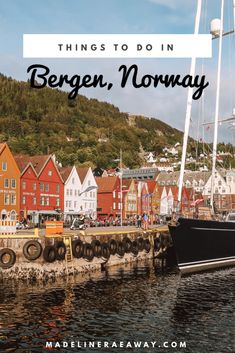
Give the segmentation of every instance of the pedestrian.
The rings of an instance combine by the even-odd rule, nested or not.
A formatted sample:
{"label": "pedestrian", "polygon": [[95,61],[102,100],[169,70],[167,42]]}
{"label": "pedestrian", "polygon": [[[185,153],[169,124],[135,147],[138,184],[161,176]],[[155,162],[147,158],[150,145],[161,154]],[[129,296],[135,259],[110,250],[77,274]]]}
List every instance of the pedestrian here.
{"label": "pedestrian", "polygon": [[139,215],[137,215],[137,228],[141,228],[141,216]]}
{"label": "pedestrian", "polygon": [[144,212],[143,217],[144,230],[147,230],[148,228],[148,216],[146,212],[145,214]]}

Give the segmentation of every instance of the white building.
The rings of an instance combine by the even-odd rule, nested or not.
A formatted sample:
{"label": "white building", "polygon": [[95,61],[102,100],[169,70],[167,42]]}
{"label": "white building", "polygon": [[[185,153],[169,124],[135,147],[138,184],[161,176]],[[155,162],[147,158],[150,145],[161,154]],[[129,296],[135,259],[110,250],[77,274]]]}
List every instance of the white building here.
{"label": "white building", "polygon": [[94,219],[96,219],[97,215],[97,184],[94,176],[90,167],[85,167],[81,168],[76,168],[79,178],[81,182],[80,205],[80,212]]}
{"label": "white building", "polygon": [[230,187],[231,194],[235,195],[235,171],[233,170],[229,170],[231,171],[227,171],[226,176],[227,185]]}
{"label": "white building", "polygon": [[81,213],[81,195],[80,195],[82,187],[80,179],[75,166],[71,167],[65,167],[60,169],[60,173],[63,179],[64,183],[64,218],[70,220]]}
{"label": "white building", "polygon": [[[214,194],[223,195],[227,195],[231,194],[231,190],[229,185],[226,182],[223,176],[217,171],[215,172],[214,183]],[[210,176],[206,183],[204,188],[203,189],[203,196],[208,196],[208,198],[211,194],[211,177],[213,176]]]}

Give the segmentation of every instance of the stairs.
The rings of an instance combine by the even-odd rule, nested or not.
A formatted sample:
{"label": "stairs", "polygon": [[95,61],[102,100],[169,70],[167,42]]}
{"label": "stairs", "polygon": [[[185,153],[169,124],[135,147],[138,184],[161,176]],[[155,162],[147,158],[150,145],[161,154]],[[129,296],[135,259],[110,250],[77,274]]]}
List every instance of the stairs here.
{"label": "stairs", "polygon": [[66,246],[66,251],[65,258],[66,262],[71,262],[73,258],[72,250],[72,246],[71,237],[67,236],[65,236],[64,239],[64,243]]}

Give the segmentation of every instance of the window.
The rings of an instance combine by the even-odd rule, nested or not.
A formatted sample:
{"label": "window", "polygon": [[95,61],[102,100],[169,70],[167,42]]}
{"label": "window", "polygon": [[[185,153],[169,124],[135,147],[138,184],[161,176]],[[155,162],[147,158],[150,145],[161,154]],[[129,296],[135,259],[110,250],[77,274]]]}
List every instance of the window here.
{"label": "window", "polygon": [[60,206],[60,198],[57,198],[56,201],[56,205],[57,207]]}
{"label": "window", "polygon": [[73,192],[72,194],[72,189],[70,189],[70,196],[72,196]]}
{"label": "window", "polygon": [[49,183],[45,184],[45,191],[48,192],[49,190],[49,184],[47,184]]}
{"label": "window", "polygon": [[7,162],[2,162],[2,171],[7,171]]}
{"label": "window", "polygon": [[78,196],[80,196],[80,190],[77,190]]}
{"label": "window", "polygon": [[121,203],[118,203],[118,208],[120,211],[121,207]]}
{"label": "window", "polygon": [[16,220],[16,212],[13,210],[12,209],[10,217],[12,221],[13,220]]}
{"label": "window", "polygon": [[40,205],[43,206],[44,206],[44,197],[40,197]]}
{"label": "window", "polygon": [[56,184],[56,193],[59,193],[60,191],[60,185],[58,184]]}
{"label": "window", "polygon": [[68,201],[66,201],[66,208],[68,208]]}
{"label": "window", "polygon": [[85,196],[87,199],[87,192],[85,192]]}
{"label": "window", "polygon": [[88,181],[88,186],[92,185],[91,184],[91,181],[89,179]]}
{"label": "window", "polygon": [[93,192],[93,198],[95,198],[95,192]]}
{"label": "window", "polygon": [[37,188],[35,181],[33,184],[33,190],[35,191]]}
{"label": "window", "polygon": [[113,202],[113,207],[114,211],[116,208],[116,204],[117,203]]}
{"label": "window", "polygon": [[220,179],[218,182],[219,187],[220,186],[222,185],[222,181]]}
{"label": "window", "polygon": [[75,201],[74,201],[74,208],[75,210],[77,206],[77,202]]}
{"label": "window", "polygon": [[11,196],[11,203],[12,205],[16,205],[16,196],[17,195],[13,194]]}
{"label": "window", "polygon": [[75,182],[75,179],[73,177],[72,179],[72,184],[76,183]]}
{"label": "window", "polygon": [[77,195],[77,190],[75,188],[74,192],[76,198]]}
{"label": "window", "polygon": [[33,205],[36,205],[36,197],[33,197]]}
{"label": "window", "polygon": [[22,189],[25,190],[26,188],[26,182],[24,181],[22,181]]}
{"label": "window", "polygon": [[4,186],[5,188],[9,188],[9,179],[4,179]]}
{"label": "window", "polygon": [[90,198],[92,198],[92,192],[90,192]]}
{"label": "window", "polygon": [[114,190],[113,192],[113,198],[117,197],[116,196],[116,192]]}
{"label": "window", "polygon": [[69,196],[69,189],[66,189],[66,196]]}
{"label": "window", "polygon": [[42,183],[40,183],[40,191],[44,191],[44,184]]}
{"label": "window", "polygon": [[49,206],[49,197],[46,197],[46,206]]}
{"label": "window", "polygon": [[26,196],[23,196],[22,199],[22,204],[25,205],[26,203]]}
{"label": "window", "polygon": [[11,188],[16,188],[16,179],[11,179]]}
{"label": "window", "polygon": [[73,201],[69,201],[69,208],[71,208],[72,202]]}
{"label": "window", "polygon": [[4,205],[9,205],[10,203],[10,195],[8,194],[4,194]]}
{"label": "window", "polygon": [[48,172],[48,176],[52,176],[52,171],[50,169]]}
{"label": "window", "polygon": [[85,201],[85,210],[87,207],[87,203]]}

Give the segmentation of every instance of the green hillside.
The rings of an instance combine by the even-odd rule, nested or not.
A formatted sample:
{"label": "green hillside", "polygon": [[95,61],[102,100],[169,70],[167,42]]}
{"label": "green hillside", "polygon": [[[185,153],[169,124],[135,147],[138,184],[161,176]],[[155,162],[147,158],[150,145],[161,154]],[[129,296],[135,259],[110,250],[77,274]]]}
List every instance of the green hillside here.
{"label": "green hillside", "polygon": [[7,141],[13,152],[18,153],[37,154],[56,153],[58,160],[65,164],[88,164],[105,168],[115,166],[114,159],[118,158],[120,149],[123,149],[123,161],[126,166],[133,168],[141,165],[139,154],[140,150],[161,152],[164,146],[173,144],[182,140],[182,133],[159,120],[146,118],[139,116],[135,117],[131,125],[127,114],[120,112],[118,108],[113,105],[93,99],[89,99],[81,95],[75,100],[69,102],[66,92],[47,88],[41,89],[32,89],[27,82],[19,82],[0,74],[0,141]]}

